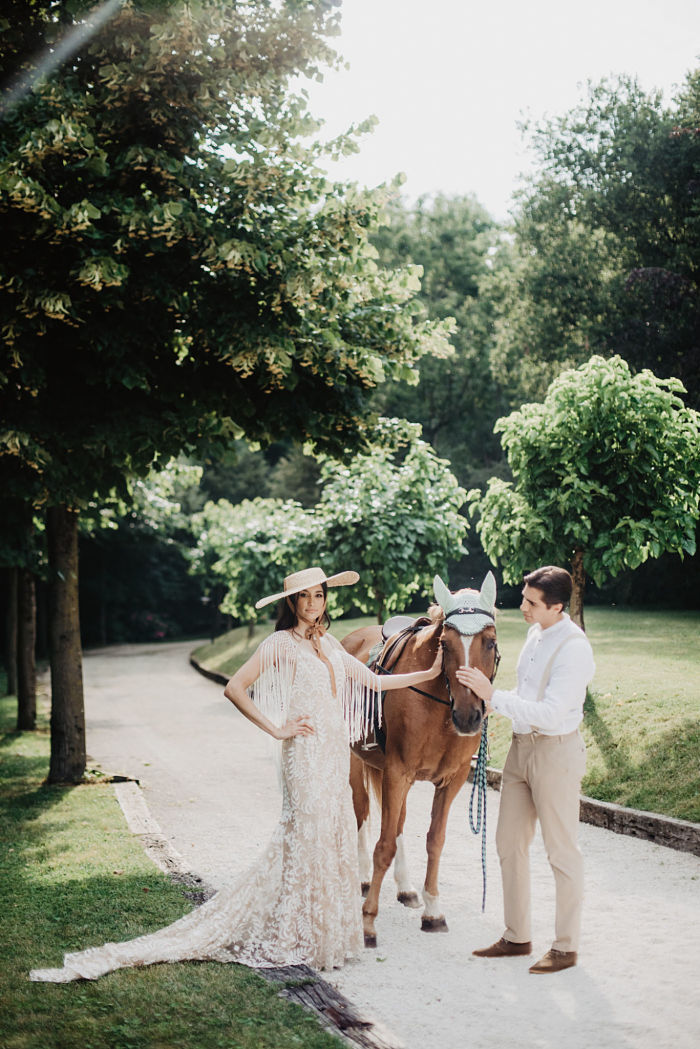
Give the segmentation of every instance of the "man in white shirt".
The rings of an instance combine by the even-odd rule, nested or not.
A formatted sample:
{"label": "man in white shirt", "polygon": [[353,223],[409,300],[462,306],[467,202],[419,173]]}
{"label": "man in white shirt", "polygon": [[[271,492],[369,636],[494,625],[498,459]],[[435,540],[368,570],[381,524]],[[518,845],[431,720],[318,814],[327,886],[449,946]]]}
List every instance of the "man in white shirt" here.
{"label": "man in white shirt", "polygon": [[583,894],[583,860],[577,843],[581,781],[585,770],[585,745],[579,730],[587,688],[595,671],[592,649],[585,635],[564,611],[571,597],[572,581],[567,570],[547,565],[525,576],[521,607],[525,621],[531,625],[517,664],[517,688],[513,691],[497,690],[477,668],[459,668],[457,678],[485,701],[487,715],[493,711],[509,717],[513,723],[513,738],[503,771],[496,843],[501,865],[506,930],[500,940],[489,947],[472,952],[479,957],[505,957],[531,954],[529,848],[539,819],[545,847],[555,880],[556,898],[555,937],[551,949],[529,971],[533,973],[551,973],[576,965]]}

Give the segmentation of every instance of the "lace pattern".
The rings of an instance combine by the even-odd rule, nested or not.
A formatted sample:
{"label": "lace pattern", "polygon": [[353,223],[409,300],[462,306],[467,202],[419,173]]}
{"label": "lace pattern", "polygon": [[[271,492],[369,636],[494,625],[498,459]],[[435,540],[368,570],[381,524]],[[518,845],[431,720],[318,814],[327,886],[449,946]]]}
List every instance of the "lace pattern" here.
{"label": "lace pattern", "polygon": [[164,929],[121,943],[112,943],[64,956],[64,968],[34,970],[29,974],[33,981],[64,982],[77,979],[93,979],[119,968],[185,960],[215,960],[259,967],[307,964],[318,969],[331,969],[358,955],[363,945],[355,821],[349,786],[349,740],[360,737],[378,699],[378,679],[334,642],[327,646],[339,692],[333,696],[327,667],[306,648],[300,647],[283,631],[263,640],[260,650],[263,670],[251,693],[257,706],[277,724],[304,713],[313,719],[314,735],[286,740],[279,747],[283,798],[281,819],[266,850],[253,866],[206,903]]}

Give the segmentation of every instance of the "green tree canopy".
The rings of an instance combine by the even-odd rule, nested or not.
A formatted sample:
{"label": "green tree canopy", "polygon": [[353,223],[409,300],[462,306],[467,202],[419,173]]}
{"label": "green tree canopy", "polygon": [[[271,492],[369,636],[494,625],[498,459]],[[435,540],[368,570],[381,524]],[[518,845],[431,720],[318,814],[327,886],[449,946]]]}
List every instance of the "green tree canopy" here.
{"label": "green tree canopy", "polygon": [[491,480],[485,493],[473,491],[468,495],[484,548],[494,563],[501,565],[506,582],[519,582],[525,572],[545,563],[571,564],[574,581],[572,616],[583,623],[583,597],[586,572],[598,583],[666,551],[693,554],[700,501],[700,414],[684,406],[682,385],[677,379],[659,379],[647,370],[633,375],[623,359],[594,357],[582,367],[562,373],[551,385],[543,403],[529,403],[496,423],[515,481]]}
{"label": "green tree canopy", "polygon": [[590,86],[587,98],[568,112],[529,130],[540,168],[522,194],[515,216],[515,271],[504,296],[493,356],[493,368],[509,386],[512,401],[542,397],[551,379],[562,370],[582,363],[594,353],[621,356],[636,369],[649,368],[660,376],[681,378],[693,406],[700,406],[700,197],[700,69],[689,73],[671,105],[664,105],[659,92],[645,93],[634,79],[622,77]]}
{"label": "green tree canopy", "polygon": [[222,612],[249,623],[269,617],[270,609],[255,610],[255,602],[268,594],[281,591],[284,576],[308,566],[313,557],[315,530],[315,515],[292,500],[258,498],[233,505],[225,500],[207,503],[201,512],[194,516],[192,526],[197,539],[192,555],[192,568],[203,580],[214,600],[220,600]]}
{"label": "green tree canopy", "polygon": [[392,268],[410,261],[423,267],[419,300],[431,320],[454,320],[452,343],[456,352],[447,359],[425,358],[419,363],[420,385],[401,383],[386,384],[377,390],[376,399],[382,415],[403,417],[421,425],[423,437],[442,456],[449,459],[461,483],[473,483],[501,457],[501,449],[492,431],[493,422],[507,407],[499,380],[491,373],[490,360],[494,325],[502,282],[495,277],[510,266],[510,254],[501,229],[473,196],[421,198],[413,207],[395,200],[387,210],[388,222],[372,237],[382,263]]}
{"label": "green tree canopy", "polygon": [[[5,114],[0,162],[0,210],[5,238],[0,269],[0,311],[5,349],[0,370],[7,449],[40,471],[52,500],[76,502],[120,484],[125,471],[141,471],[191,445],[225,444],[236,434],[264,441],[290,435],[339,451],[360,436],[370,396],[380,379],[408,375],[423,352],[446,350],[439,328],[415,323],[410,300],[416,286],[413,274],[378,271],[367,239],[384,199],[327,182],[316,169],[317,149],[300,143],[314,128],[301,97],[288,92],[292,75],[312,75],[333,56],[323,38],[336,26],[332,8],[320,0],[293,0],[277,5],[208,0],[196,5],[128,0],[120,12],[62,69]],[[69,24],[86,5],[67,2],[51,7]]]}
{"label": "green tree canopy", "polygon": [[305,509],[297,502],[268,499],[245,500],[235,506],[224,500],[208,504],[192,519],[197,545],[192,557],[194,571],[204,578],[214,599],[225,592],[221,607],[224,612],[249,622],[269,616],[270,608],[256,612],[254,604],[261,597],[280,590],[283,576],[311,565],[321,565],[329,575],[350,568],[361,573],[358,585],[329,592],[330,611],[357,608],[382,618],[386,612],[403,609],[419,589],[430,590],[435,573],[447,576],[449,563],[460,559],[468,521],[458,513],[466,498],[446,463],[420,437],[420,426],[386,418],[377,429],[379,440],[370,454],[356,456],[346,464],[328,458],[322,467],[320,500],[315,507]]}
{"label": "green tree canopy", "polygon": [[[328,181],[318,167],[319,147],[305,141],[315,128],[302,93],[290,90],[292,78],[315,75],[334,58],[327,41],[337,29],[337,11],[327,0],[198,0],[126,0],[111,20],[85,39],[63,64],[3,110],[0,149],[0,220],[4,232],[0,263],[0,409],[3,421],[0,455],[20,467],[1,471],[16,485],[7,496],[46,504],[53,593],[52,687],[54,710],[51,780],[80,778],[85,763],[77,604],[77,527],[79,507],[186,450],[214,458],[238,435],[266,443],[281,437],[338,452],[363,443],[372,392],[382,379],[410,376],[423,353],[446,353],[445,326],[423,323],[412,304],[416,273],[379,270],[368,238],[388,191],[367,194]],[[48,57],[60,52],[65,32],[81,25],[91,0],[60,0],[33,5],[27,41],[18,40],[18,24],[1,23],[20,74],[38,63],[26,57],[38,41]],[[347,138],[333,148],[354,148]]]}
{"label": "green tree canopy", "polygon": [[459,513],[466,495],[449,468],[449,463],[437,457],[430,445],[420,439],[420,426],[386,418],[382,425],[383,441],[368,455],[357,455],[347,466],[328,461],[322,471],[322,497],[316,509],[320,563],[336,570],[354,569],[360,573],[359,584],[338,590],[337,601],[341,608],[359,607],[363,612],[376,614],[380,622],[387,612],[403,610],[419,590],[431,591],[435,573],[448,577],[448,564],[466,553],[463,542],[468,527],[466,519]]}

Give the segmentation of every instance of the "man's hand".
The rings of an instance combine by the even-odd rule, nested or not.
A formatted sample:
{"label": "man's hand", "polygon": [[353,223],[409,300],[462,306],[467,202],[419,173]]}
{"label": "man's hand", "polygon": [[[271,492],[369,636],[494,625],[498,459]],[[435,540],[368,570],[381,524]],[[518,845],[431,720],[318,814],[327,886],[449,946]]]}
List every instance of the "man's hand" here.
{"label": "man's hand", "polygon": [[460,683],[471,690],[476,695],[485,702],[487,716],[491,711],[490,702],[494,689],[492,684],[482,671],[474,667],[459,667],[456,672],[456,676]]}

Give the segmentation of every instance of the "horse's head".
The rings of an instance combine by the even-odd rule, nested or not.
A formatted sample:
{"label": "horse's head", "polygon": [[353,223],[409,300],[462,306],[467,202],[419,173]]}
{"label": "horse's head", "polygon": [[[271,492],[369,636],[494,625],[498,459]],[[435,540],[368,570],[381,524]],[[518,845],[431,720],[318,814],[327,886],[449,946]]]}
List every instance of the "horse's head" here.
{"label": "horse's head", "polygon": [[481,669],[489,679],[493,679],[499,658],[496,639],[495,616],[496,582],[490,571],[485,578],[480,591],[465,589],[452,593],[437,575],[434,581],[434,592],[442,617],[440,641],[443,650],[444,670],[450,695],[453,725],[460,735],[474,735],[481,731],[485,709],[484,703],[469,689],[458,682],[455,672],[459,666],[469,665]]}

